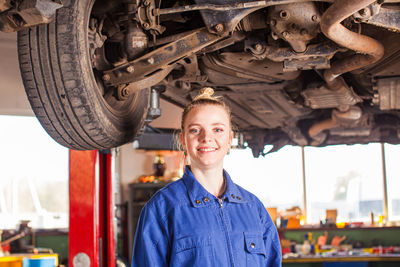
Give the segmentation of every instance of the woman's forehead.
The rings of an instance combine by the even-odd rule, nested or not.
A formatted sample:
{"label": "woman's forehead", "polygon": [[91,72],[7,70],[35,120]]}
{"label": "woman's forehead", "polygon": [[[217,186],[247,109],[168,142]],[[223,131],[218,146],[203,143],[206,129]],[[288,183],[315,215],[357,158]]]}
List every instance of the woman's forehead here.
{"label": "woman's forehead", "polygon": [[228,113],[224,107],[218,105],[214,105],[209,104],[205,105],[197,106],[190,110],[187,115],[185,124],[187,125],[190,123],[199,123],[203,122],[216,123],[230,124],[229,114]]}

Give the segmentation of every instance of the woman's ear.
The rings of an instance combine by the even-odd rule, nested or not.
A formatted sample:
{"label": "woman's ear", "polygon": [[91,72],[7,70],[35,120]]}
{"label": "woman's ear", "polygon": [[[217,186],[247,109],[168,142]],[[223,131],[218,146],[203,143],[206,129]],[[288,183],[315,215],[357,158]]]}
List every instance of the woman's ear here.
{"label": "woman's ear", "polygon": [[185,146],[185,142],[184,137],[182,131],[181,131],[179,135],[179,139],[182,146],[182,148],[185,152],[186,151]]}
{"label": "woman's ear", "polygon": [[230,149],[232,145],[232,141],[234,136],[234,132],[232,131],[230,131],[229,143],[229,147]]}

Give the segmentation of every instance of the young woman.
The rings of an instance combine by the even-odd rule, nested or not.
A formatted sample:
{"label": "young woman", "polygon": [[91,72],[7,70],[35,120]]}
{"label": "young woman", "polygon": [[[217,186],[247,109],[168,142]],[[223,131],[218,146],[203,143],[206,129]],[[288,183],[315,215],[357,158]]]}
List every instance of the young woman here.
{"label": "young woman", "polygon": [[183,267],[234,267],[281,266],[281,251],[277,231],[270,217],[262,203],[255,196],[234,183],[227,172],[223,168],[223,160],[230,148],[233,135],[231,128],[230,110],[220,99],[212,96],[213,92],[212,88],[204,88],[201,92],[184,110],[182,116],[180,139],[185,155],[190,160],[190,166],[186,166],[184,175],[181,179],[168,185],[155,194],[142,210],[137,228],[133,252],[132,267],[156,267],[160,266]]}

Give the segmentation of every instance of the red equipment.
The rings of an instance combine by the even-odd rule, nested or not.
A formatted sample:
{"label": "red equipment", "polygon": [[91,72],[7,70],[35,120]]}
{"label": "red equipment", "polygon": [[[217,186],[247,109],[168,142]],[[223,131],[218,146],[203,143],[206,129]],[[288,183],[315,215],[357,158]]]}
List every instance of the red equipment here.
{"label": "red equipment", "polygon": [[116,251],[115,246],[115,209],[113,184],[114,180],[112,168],[113,162],[111,153],[104,152],[100,152],[96,150],[88,151],[80,151],[70,150],[69,157],[69,198],[70,217],[69,222],[69,265],[77,267],[85,266],[98,267],[115,267],[115,255]]}

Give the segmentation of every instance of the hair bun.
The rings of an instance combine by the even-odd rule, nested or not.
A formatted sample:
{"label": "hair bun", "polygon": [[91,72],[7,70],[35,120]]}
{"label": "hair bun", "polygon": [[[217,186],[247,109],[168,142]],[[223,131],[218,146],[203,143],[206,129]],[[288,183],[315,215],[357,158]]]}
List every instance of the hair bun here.
{"label": "hair bun", "polygon": [[214,90],[210,87],[205,87],[200,90],[200,94],[203,95],[203,94],[205,95],[212,96],[214,94]]}
{"label": "hair bun", "polygon": [[215,97],[213,97],[214,92],[213,88],[209,87],[205,87],[201,89],[199,95],[198,95],[192,100],[194,101],[202,99],[215,99]]}

